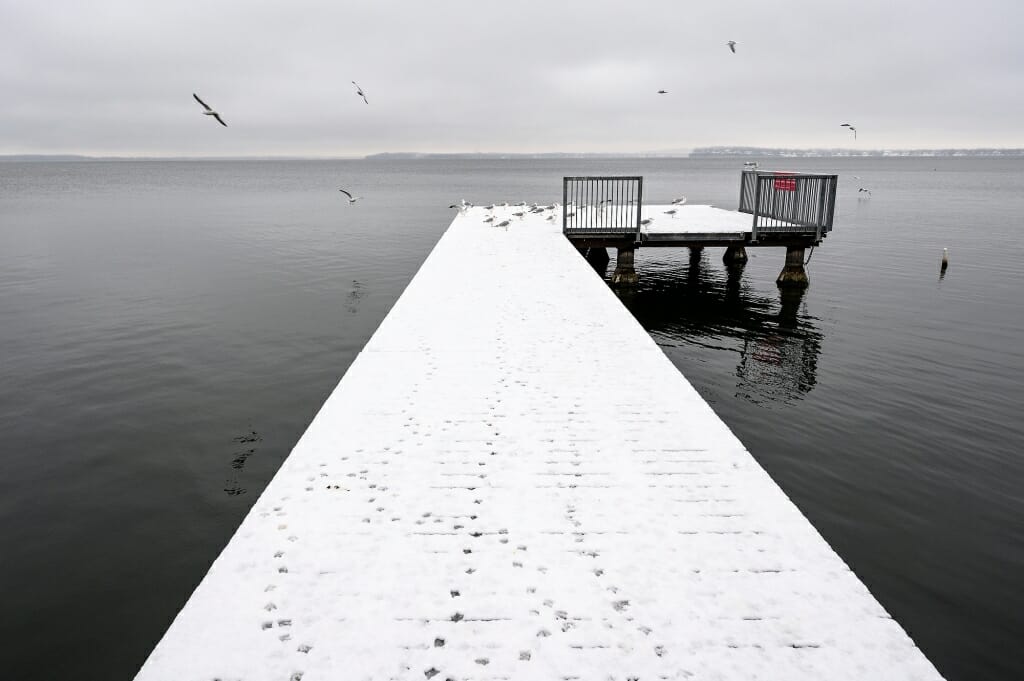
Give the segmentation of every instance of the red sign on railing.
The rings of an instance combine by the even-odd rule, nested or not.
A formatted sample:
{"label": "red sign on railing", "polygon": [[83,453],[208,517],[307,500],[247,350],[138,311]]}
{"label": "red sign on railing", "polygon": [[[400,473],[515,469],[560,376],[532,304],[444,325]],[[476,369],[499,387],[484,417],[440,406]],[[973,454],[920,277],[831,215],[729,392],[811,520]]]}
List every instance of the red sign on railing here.
{"label": "red sign on railing", "polygon": [[796,177],[782,175],[781,176],[775,177],[773,181],[773,188],[777,191],[796,191]]}

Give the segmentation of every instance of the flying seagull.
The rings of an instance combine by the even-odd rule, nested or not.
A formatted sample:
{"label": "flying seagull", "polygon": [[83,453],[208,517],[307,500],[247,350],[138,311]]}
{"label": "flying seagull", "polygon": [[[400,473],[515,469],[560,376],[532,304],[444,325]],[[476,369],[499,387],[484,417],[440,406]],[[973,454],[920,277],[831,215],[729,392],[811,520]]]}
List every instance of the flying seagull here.
{"label": "flying seagull", "polygon": [[866,193],[870,198],[872,192],[868,189],[862,187],[858,189],[858,194],[862,193]]}
{"label": "flying seagull", "polygon": [[664,95],[662,94],[667,94],[667,91],[665,90],[659,90],[658,89],[657,94]]}
{"label": "flying seagull", "polygon": [[686,203],[688,199],[684,196],[680,197],[675,199],[670,203],[673,205],[680,206]]}
{"label": "flying seagull", "polygon": [[345,194],[348,198],[348,202],[351,204],[354,203],[364,197],[359,196],[353,196],[351,193],[344,189],[339,189],[340,192]]}
{"label": "flying seagull", "polygon": [[731,40],[726,43],[732,53],[736,54],[736,41]]}
{"label": "flying seagull", "polygon": [[203,115],[213,116],[222,126],[227,127],[227,125],[220,117],[219,113],[213,110],[194,93],[193,94],[194,99],[203,106],[205,110]]}
{"label": "flying seagull", "polygon": [[853,132],[855,139],[857,139],[857,132],[856,128],[852,125],[848,123],[844,123],[839,127],[846,127],[851,131]]}
{"label": "flying seagull", "polygon": [[362,97],[363,98],[365,103],[368,104],[368,100],[367,100],[366,96],[359,85],[354,81],[351,81],[353,85],[355,85],[357,91],[357,95]]}

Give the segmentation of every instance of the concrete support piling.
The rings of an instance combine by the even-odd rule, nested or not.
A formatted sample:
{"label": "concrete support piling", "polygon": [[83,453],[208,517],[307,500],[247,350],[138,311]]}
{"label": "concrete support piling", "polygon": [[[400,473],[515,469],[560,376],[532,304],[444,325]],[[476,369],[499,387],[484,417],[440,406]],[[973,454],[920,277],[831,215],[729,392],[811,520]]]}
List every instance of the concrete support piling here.
{"label": "concrete support piling", "polygon": [[747,254],[743,245],[736,246],[728,246],[723,256],[723,261],[725,265],[729,266],[745,264],[748,260]]}
{"label": "concrete support piling", "polygon": [[804,254],[805,250],[803,246],[789,246],[787,249],[785,265],[777,280],[777,285],[781,288],[806,288],[809,284],[809,280],[804,267]]}
{"label": "concrete support piling", "polygon": [[621,246],[617,248],[617,257],[616,268],[612,276],[611,283],[616,286],[632,286],[638,283],[639,278],[634,268],[634,258],[635,248],[631,244],[630,246]]}

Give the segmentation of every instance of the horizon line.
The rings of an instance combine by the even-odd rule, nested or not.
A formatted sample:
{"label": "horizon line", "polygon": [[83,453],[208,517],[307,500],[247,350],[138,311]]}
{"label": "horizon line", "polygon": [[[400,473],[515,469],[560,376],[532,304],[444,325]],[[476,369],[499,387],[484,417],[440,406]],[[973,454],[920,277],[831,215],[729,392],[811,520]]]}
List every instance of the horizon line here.
{"label": "horizon line", "polygon": [[764,154],[773,156],[816,155],[855,157],[867,157],[893,155],[913,156],[935,154],[989,154],[1010,153],[1024,155],[1024,147],[952,147],[856,149],[844,147],[763,147],[739,145],[716,145],[676,150],[652,151],[533,151],[529,152],[485,151],[468,152],[458,151],[390,151],[365,154],[325,156],[298,154],[206,155],[114,154],[50,153],[14,153],[0,154],[0,161],[21,160],[114,160],[223,161],[304,160],[314,161],[367,160],[385,157],[404,157],[408,159],[419,157],[541,157],[545,156],[576,157],[600,156],[606,158],[689,158],[693,156],[739,156]]}

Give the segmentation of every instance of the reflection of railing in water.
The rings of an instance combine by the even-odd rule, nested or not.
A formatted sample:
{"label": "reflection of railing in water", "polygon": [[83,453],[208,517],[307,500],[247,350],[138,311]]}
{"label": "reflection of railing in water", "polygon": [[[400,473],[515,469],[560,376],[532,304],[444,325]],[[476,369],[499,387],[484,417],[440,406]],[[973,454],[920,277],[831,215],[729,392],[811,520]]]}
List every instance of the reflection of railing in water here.
{"label": "reflection of railing in water", "polygon": [[[620,297],[644,327],[663,344],[670,338],[702,346],[737,352],[740,358],[736,368],[736,389],[739,396],[756,403],[785,402],[800,399],[814,388],[823,335],[809,316],[799,314],[803,296],[802,291],[784,292],[781,298],[760,295],[743,286],[741,271],[735,268],[728,272],[702,266],[703,262],[699,256],[686,261],[673,261],[671,274],[652,273],[638,290]],[[721,343],[721,339],[734,339],[738,343]]]}
{"label": "reflection of railing in water", "polygon": [[819,342],[814,338],[777,334],[770,334],[763,336],[753,336],[743,339],[743,348],[740,352],[741,358],[736,371],[738,377],[737,390],[749,400],[755,395],[760,395],[769,400],[787,400],[798,399],[812,390],[816,383],[817,360],[820,350]]}

